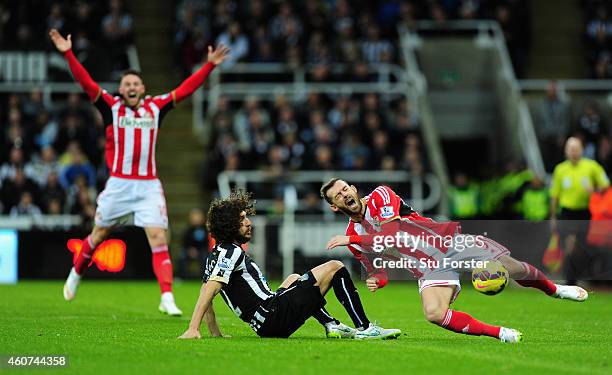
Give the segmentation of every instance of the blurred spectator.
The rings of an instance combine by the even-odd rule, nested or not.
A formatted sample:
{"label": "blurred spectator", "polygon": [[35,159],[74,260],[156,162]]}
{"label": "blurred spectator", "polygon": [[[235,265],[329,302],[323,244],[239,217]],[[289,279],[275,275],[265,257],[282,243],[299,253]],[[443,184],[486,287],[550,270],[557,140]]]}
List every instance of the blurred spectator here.
{"label": "blurred spectator", "polygon": [[89,204],[93,204],[96,199],[96,193],[95,189],[87,184],[87,179],[85,175],[79,174],[76,178],[73,185],[70,186],[67,193],[67,202],[68,210],[72,214],[78,214]]}
{"label": "blurred spectator", "polygon": [[360,142],[359,138],[356,134],[352,133],[343,137],[341,142],[339,155],[340,157],[340,166],[344,169],[365,169],[362,164],[370,157],[370,151],[364,144]]}
{"label": "blurred spectator", "polygon": [[59,128],[57,121],[51,118],[49,114],[46,110],[41,110],[43,111],[38,112],[36,117],[35,124],[36,134],[34,137],[34,141],[37,147],[42,148],[46,147],[51,146],[55,143]]}
{"label": "blurred spectator", "polygon": [[572,134],[580,138],[583,143],[585,157],[590,159],[597,160],[598,152],[601,143],[606,141],[608,137],[608,126],[606,120],[601,114],[595,102],[590,101],[584,104],[583,112],[580,115],[576,124],[572,132]]}
{"label": "blurred spectator", "polygon": [[273,41],[277,43],[281,51],[284,46],[297,46],[300,44],[303,30],[302,22],[295,16],[292,8],[289,2],[282,2],[279,7],[279,11],[277,15],[273,17],[270,23],[270,35]]}
{"label": "blurred spectator", "polygon": [[[4,147],[1,152],[7,153],[13,148],[18,148],[22,150],[24,154],[24,159],[28,159],[33,147],[33,142],[32,137],[29,137],[24,124],[22,122],[22,116],[20,110],[17,108],[11,108],[8,112],[8,125],[5,127],[6,131],[4,139]],[[5,159],[9,156],[5,153],[2,158]]]}
{"label": "blurred spectator", "polygon": [[33,180],[40,186],[44,186],[47,182],[48,176],[51,172],[59,173],[60,169],[54,149],[49,145],[41,150],[40,156],[36,155],[33,158],[25,167],[25,172],[27,176]]}
{"label": "blurred spectator", "polygon": [[10,211],[10,216],[38,216],[42,214],[40,208],[33,203],[33,198],[30,192],[24,190],[21,195],[18,205],[12,207]]}
{"label": "blurred spectator", "polygon": [[50,215],[61,215],[63,214],[62,205],[60,201],[56,199],[52,199],[47,202],[47,204],[45,214]]}
{"label": "blurred spectator", "polygon": [[61,3],[55,1],[51,6],[47,20],[47,29],[57,29],[61,34],[65,34],[66,29],[66,20],[64,16],[63,9]]}
{"label": "blurred spectator", "polygon": [[479,193],[477,185],[469,182],[468,177],[465,173],[459,172],[454,175],[453,184],[449,189],[449,201],[451,218],[456,219],[467,219],[474,218],[479,214],[478,210],[479,206]]}
{"label": "blurred spectator", "polygon": [[133,21],[132,17],[126,10],[122,0],[109,0],[109,13],[103,17],[101,25],[103,38],[107,46],[107,53],[113,66],[113,71],[118,71],[123,69],[127,64],[126,62],[125,49],[128,44],[132,42],[133,36]]}
{"label": "blurred spectator", "polygon": [[[203,268],[203,262],[208,252],[209,242],[209,236],[205,224],[205,217],[204,212],[200,209],[192,209],[189,214],[189,226],[185,231],[183,235],[182,245],[182,249],[179,260],[178,269],[178,276],[185,279],[192,278],[198,278]],[[193,270],[192,264],[197,265],[195,273]]]}
{"label": "blurred spectator", "polygon": [[367,37],[361,44],[362,53],[365,61],[372,64],[384,62],[392,62],[394,50],[392,45],[388,40],[380,38],[380,30],[377,26],[373,25],[367,29]]}
{"label": "blurred spectator", "polygon": [[332,149],[326,145],[319,145],[314,152],[314,159],[310,164],[310,169],[315,170],[334,170],[335,168]]}
{"label": "blurred spectator", "polygon": [[22,169],[24,166],[24,160],[23,151],[19,148],[12,148],[10,152],[8,162],[3,164],[0,168],[0,185],[1,187],[4,180],[5,180],[14,178],[16,173],[17,169]]}
{"label": "blurred spectator", "polygon": [[230,67],[245,58],[249,53],[249,41],[246,35],[242,33],[240,23],[233,21],[229,25],[227,30],[221,34],[219,36],[216,41],[217,44],[223,44],[227,46],[231,49],[231,53],[223,64],[224,67]]}
{"label": "blurred spectator", "polygon": [[93,138],[91,136],[91,127],[86,127],[83,122],[83,118],[72,114],[65,117],[64,121],[60,124],[60,128],[54,145],[54,148],[60,152],[66,151],[70,144],[74,143],[78,144],[80,149],[86,146],[91,146],[93,142]]}
{"label": "blurred spectator", "polygon": [[95,170],[81,150],[79,144],[75,142],[71,142],[66,152],[60,159],[60,163],[63,168],[60,175],[60,184],[66,189],[73,185],[79,176],[84,176],[86,184],[91,187],[95,186],[96,178]]}
{"label": "blurred spectator", "polygon": [[29,100],[24,101],[23,106],[23,114],[30,119],[36,118],[37,114],[42,111],[46,110],[43,100],[42,93],[40,89],[35,89],[30,92]]}
{"label": "blurred spectator", "polygon": [[525,220],[538,221],[546,220],[549,216],[550,209],[549,208],[549,196],[547,187],[541,179],[535,176],[522,194],[521,200],[522,206],[523,217]]}
{"label": "blurred spectator", "polygon": [[102,32],[104,37],[111,45],[118,44],[124,44],[131,41],[133,30],[133,20],[131,15],[126,11],[122,0],[109,0],[109,13],[102,18]]}
{"label": "blurred spectator", "polygon": [[299,206],[296,213],[302,215],[320,215],[324,213],[321,207],[321,199],[320,195],[313,191],[308,191],[304,198],[302,203]]}
{"label": "blurred spectator", "polygon": [[550,81],[548,84],[545,97],[538,105],[537,112],[539,116],[536,122],[536,129],[541,150],[546,166],[546,170],[552,170],[552,167],[560,161],[563,144],[570,130],[570,107],[568,102],[561,95],[559,87],[555,81]]}
{"label": "blurred spectator", "polygon": [[26,176],[22,168],[17,168],[14,177],[4,181],[1,188],[0,193],[1,200],[4,205],[4,213],[7,214],[10,209],[18,204],[24,192],[29,192],[34,201],[37,201],[39,190],[35,182],[28,178]]}
{"label": "blurred spectator", "polygon": [[58,174],[58,173],[53,171],[48,174],[46,183],[42,189],[41,198],[43,205],[49,207],[52,201],[55,201],[59,203],[62,212],[66,201],[66,193],[60,184]]}

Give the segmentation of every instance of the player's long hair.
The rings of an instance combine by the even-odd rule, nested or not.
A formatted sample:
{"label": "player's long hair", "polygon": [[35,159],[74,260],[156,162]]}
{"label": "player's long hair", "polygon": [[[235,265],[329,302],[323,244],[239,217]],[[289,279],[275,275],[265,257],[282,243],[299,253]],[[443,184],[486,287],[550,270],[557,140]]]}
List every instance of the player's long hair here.
{"label": "player's long hair", "polygon": [[232,242],[237,239],[241,225],[240,215],[243,210],[248,215],[255,215],[255,200],[252,199],[252,194],[243,190],[233,190],[228,198],[220,199],[215,199],[211,204],[208,213],[207,225],[211,235],[217,242]]}

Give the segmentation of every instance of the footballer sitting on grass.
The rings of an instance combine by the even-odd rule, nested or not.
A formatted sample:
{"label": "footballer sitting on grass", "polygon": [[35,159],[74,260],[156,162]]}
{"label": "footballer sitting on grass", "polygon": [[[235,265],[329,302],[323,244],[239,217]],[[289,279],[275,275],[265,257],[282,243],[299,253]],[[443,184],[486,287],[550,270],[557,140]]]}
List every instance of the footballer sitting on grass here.
{"label": "footballer sitting on grass", "polygon": [[[222,336],[216,320],[212,302],[218,293],[239,318],[248,324],[261,337],[272,337],[287,338],[303,325],[310,316],[315,317],[325,328],[328,338],[385,339],[397,338],[402,332],[397,329],[385,329],[371,323],[366,316],[359,295],[347,270],[341,261],[333,260],[316,267],[302,275],[292,274],[284,281],[276,292],[272,291],[259,268],[241,246],[251,240],[251,222],[247,215],[254,215],[254,203],[249,194],[243,191],[235,191],[227,198],[213,201],[208,213],[208,223],[211,235],[216,239],[216,245],[206,260],[203,284],[188,329],[178,338],[185,339],[201,338],[200,327],[203,318],[206,322],[211,336]],[[356,328],[352,329],[330,316],[324,308],[326,303],[324,296],[331,288],[351,318]]]}
{"label": "footballer sitting on grass", "polygon": [[[342,212],[350,218],[345,235],[338,235],[329,240],[327,248],[332,249],[339,246],[346,246],[365,267],[369,274],[366,283],[369,290],[373,292],[387,284],[388,279],[385,269],[376,267],[375,260],[382,257],[393,260],[410,260],[417,266],[408,269],[417,277],[424,315],[428,321],[454,332],[471,335],[485,335],[499,339],[503,342],[515,343],[522,341],[522,334],[517,330],[484,323],[463,312],[449,309],[461,290],[459,279],[460,272],[473,270],[469,268],[453,268],[452,262],[468,264],[472,261],[498,261],[508,270],[510,277],[522,286],[535,288],[552,297],[577,301],[585,301],[589,294],[580,287],[554,284],[539,270],[527,263],[512,258],[508,249],[489,238],[480,235],[470,246],[465,239],[468,235],[461,234],[458,222],[436,222],[417,213],[387,186],[379,186],[366,197],[360,197],[355,186],[335,177],[322,186],[320,193],[334,212]],[[381,237],[393,237],[405,231],[413,240],[409,245],[386,247],[378,253],[374,247]],[[452,245],[447,245],[442,239],[450,238]],[[450,266],[431,266],[447,264],[446,260],[452,261]],[[466,246],[459,247],[460,242]]]}

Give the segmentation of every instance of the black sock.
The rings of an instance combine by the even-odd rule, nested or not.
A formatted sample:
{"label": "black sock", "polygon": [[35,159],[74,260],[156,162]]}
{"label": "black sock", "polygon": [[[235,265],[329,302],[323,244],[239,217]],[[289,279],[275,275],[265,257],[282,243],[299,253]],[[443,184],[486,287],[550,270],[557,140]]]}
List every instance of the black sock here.
{"label": "black sock", "polygon": [[323,306],[322,308],[318,310],[312,315],[320,324],[324,326],[329,323],[339,324],[340,322],[329,314],[329,313]]}
{"label": "black sock", "polygon": [[332,286],[337,299],[343,306],[351,318],[356,328],[367,328],[370,323],[365,314],[359,295],[353,282],[346,268],[343,267],[335,273],[332,280]]}

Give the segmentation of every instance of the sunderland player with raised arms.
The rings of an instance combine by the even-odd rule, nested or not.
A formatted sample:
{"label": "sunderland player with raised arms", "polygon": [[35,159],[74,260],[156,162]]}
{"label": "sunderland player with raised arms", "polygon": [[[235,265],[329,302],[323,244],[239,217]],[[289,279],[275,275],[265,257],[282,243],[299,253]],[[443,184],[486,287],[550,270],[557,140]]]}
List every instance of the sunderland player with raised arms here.
{"label": "sunderland player with raised arms", "polygon": [[[321,187],[321,196],[329,203],[333,212],[342,212],[350,218],[345,235],[334,236],[328,243],[328,250],[340,246],[346,246],[363,265],[368,273],[366,283],[369,290],[373,292],[385,286],[388,281],[386,271],[375,264],[375,259],[383,257],[390,260],[409,260],[416,266],[410,269],[417,278],[425,317],[429,321],[451,331],[471,335],[484,335],[497,338],[504,342],[520,342],[523,336],[518,330],[485,324],[466,313],[450,309],[450,305],[457,297],[460,291],[459,272],[471,271],[469,265],[476,261],[499,260],[513,279],[523,286],[539,289],[551,297],[581,301],[588,299],[587,291],[579,287],[554,284],[540,271],[528,263],[515,260],[504,246],[484,236],[475,236],[473,241],[466,241],[467,235],[461,234],[459,222],[436,222],[420,215],[404,202],[393,190],[386,186],[379,186],[366,197],[360,197],[355,187],[340,179],[334,178]],[[409,244],[397,244],[380,252],[374,251],[374,246],[379,245],[381,236],[399,237],[400,232],[408,234],[413,241]],[[448,261],[464,265],[461,269],[454,268]]]}
{"label": "sunderland player with raised arms", "polygon": [[[203,283],[188,329],[178,338],[185,339],[201,338],[200,327],[203,318],[206,322],[211,336],[222,336],[216,320],[212,302],[216,295],[220,294],[227,305],[240,319],[249,324],[259,337],[288,337],[301,327],[310,316],[315,317],[324,327],[328,338],[383,339],[397,338],[402,332],[396,329],[385,329],[371,323],[366,316],[358,293],[347,270],[341,261],[332,260],[316,267],[302,275],[292,274],[283,282],[278,290],[272,291],[258,266],[244,250],[242,246],[250,241],[252,227],[248,216],[254,214],[254,202],[248,193],[241,191],[235,191],[227,198],[214,200],[209,209],[207,220],[211,234],[216,240],[215,246],[206,260]],[[343,306],[351,318],[356,328],[352,329],[332,317],[324,308],[326,302],[324,297],[332,287],[338,300]]]}
{"label": "sunderland player with raised arms", "polygon": [[98,195],[94,229],[84,240],[82,250],[77,258],[64,286],[64,298],[69,301],[75,298],[78,286],[96,247],[110,235],[113,227],[125,224],[132,220],[134,225],[144,228],[153,256],[153,268],[161,290],[160,311],[177,317],[183,313],[176,306],[172,292],[173,271],[167,244],[167,234],[168,222],[165,197],[161,183],[157,177],[156,162],[156,143],[162,119],[175,105],[190,95],[203,83],[215,66],[221,64],[228,55],[229,49],[223,46],[216,48],[208,47],[208,63],[169,93],[155,97],[145,96],[145,87],[139,72],[129,71],[124,73],[119,84],[119,96],[112,96],[94,81],[72,52],[71,35],[64,39],[57,30],[52,29],[49,34],[52,41],[59,52],[63,54],[75,79],[101,114],[106,128],[106,146],[105,157],[110,176],[103,191]]}

